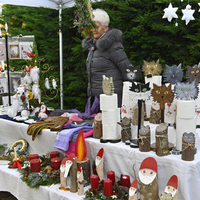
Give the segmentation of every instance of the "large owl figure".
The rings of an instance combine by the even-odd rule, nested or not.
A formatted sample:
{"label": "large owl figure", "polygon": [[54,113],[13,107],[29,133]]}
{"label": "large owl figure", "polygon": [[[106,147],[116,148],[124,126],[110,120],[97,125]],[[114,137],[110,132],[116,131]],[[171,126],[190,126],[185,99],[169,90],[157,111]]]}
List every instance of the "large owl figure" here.
{"label": "large owl figure", "polygon": [[197,86],[200,81],[200,63],[197,65],[192,66],[194,67],[187,66],[187,68],[186,77],[190,80],[188,81],[193,82],[195,79],[195,83]]}
{"label": "large owl figure", "polygon": [[176,84],[174,83],[182,81],[183,75],[183,71],[181,67],[181,65],[182,67],[181,62],[178,66],[176,65],[171,66],[171,67],[166,64],[166,67],[163,73],[163,75],[165,78],[165,82],[171,83],[172,84]]}
{"label": "large owl figure", "polygon": [[109,78],[104,75],[103,76],[102,86],[104,94],[108,95],[112,95],[114,92],[114,87],[113,78],[111,77]]}
{"label": "large owl figure", "polygon": [[159,63],[159,58],[156,62],[154,61],[148,62],[144,60],[144,64],[142,68],[142,71],[145,73],[143,74],[149,78],[155,75],[160,75],[162,71],[162,68],[160,64]]}
{"label": "large owl figure", "polygon": [[197,85],[195,85],[195,79],[194,81],[190,83],[188,82],[177,82],[174,89],[174,93],[176,94],[176,98],[182,100],[189,100],[198,98],[199,89]]}

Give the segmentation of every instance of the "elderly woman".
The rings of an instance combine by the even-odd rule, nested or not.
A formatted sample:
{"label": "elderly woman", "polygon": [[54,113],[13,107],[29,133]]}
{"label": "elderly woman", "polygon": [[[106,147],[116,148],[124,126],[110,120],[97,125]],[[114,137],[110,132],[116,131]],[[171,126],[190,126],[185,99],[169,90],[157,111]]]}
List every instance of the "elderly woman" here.
{"label": "elderly woman", "polygon": [[121,107],[122,97],[123,81],[125,81],[126,68],[131,64],[127,57],[122,44],[122,32],[117,29],[109,29],[108,27],[110,19],[106,11],[100,9],[93,10],[94,20],[98,28],[94,30],[94,38],[87,38],[82,41],[82,45],[84,49],[89,50],[88,56],[86,61],[88,76],[88,96],[95,96],[99,98],[99,95],[103,93],[102,84],[102,75],[105,75],[107,77],[113,77],[114,87],[114,91],[118,96],[118,107]]}

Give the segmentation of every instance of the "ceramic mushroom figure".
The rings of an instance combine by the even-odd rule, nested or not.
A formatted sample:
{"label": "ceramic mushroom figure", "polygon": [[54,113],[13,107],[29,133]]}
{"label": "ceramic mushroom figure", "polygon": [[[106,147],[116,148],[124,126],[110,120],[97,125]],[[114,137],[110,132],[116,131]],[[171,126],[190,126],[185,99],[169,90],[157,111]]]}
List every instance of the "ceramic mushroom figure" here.
{"label": "ceramic mushroom figure", "polygon": [[169,193],[172,194],[172,198],[173,200],[177,200],[178,198],[178,177],[175,175],[173,175],[169,180],[166,187],[165,188],[165,193]]}
{"label": "ceramic mushroom figure", "polygon": [[71,154],[67,157],[64,158],[61,163],[60,170],[60,179],[61,185],[59,189],[61,190],[65,190],[65,189],[67,186],[67,179],[66,179],[68,175],[69,171],[70,168],[73,163],[73,162],[75,158],[75,154],[71,153],[73,154]]}
{"label": "ceramic mushroom figure", "polygon": [[158,199],[158,186],[157,169],[157,164],[156,160],[152,157],[147,157],[146,160],[145,158],[141,164],[139,171],[140,192],[140,199],[143,200],[151,200]]}
{"label": "ceramic mushroom figure", "polygon": [[137,196],[137,179],[135,179],[132,183],[129,189],[129,200],[137,200],[138,199]]}
{"label": "ceramic mushroom figure", "polygon": [[98,153],[95,160],[97,174],[98,174],[100,181],[104,180],[103,164],[103,158],[104,150],[105,149],[101,148]]}
{"label": "ceramic mushroom figure", "polygon": [[77,176],[78,190],[78,195],[83,195],[84,193],[84,180],[82,168],[80,165],[77,171]]}

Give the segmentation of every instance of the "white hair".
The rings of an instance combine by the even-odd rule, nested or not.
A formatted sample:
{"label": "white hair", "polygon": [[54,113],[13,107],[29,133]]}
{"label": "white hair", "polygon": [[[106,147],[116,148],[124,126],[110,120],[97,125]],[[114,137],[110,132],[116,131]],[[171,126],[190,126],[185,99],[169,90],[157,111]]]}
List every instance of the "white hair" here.
{"label": "white hair", "polygon": [[101,23],[101,24],[105,29],[105,26],[108,26],[110,21],[110,19],[108,14],[105,10],[101,9],[97,9],[93,10],[93,16],[94,14],[93,21],[97,21]]}

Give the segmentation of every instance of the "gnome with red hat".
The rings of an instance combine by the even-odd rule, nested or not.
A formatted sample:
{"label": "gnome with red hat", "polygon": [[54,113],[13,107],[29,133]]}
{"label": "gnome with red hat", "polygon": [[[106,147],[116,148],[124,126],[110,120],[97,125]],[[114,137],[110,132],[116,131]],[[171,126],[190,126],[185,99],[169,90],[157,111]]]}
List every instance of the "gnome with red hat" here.
{"label": "gnome with red hat", "polygon": [[146,157],[148,158],[144,159],[140,167],[139,172],[140,193],[140,199],[143,200],[157,200],[158,198],[158,181],[157,168],[157,164],[156,160],[152,157]]}
{"label": "gnome with red hat", "polygon": [[95,160],[96,170],[99,177],[100,181],[104,180],[103,164],[103,158],[104,150],[105,149],[101,148],[98,153]]}
{"label": "gnome with red hat", "polygon": [[137,196],[137,182],[138,182],[136,178],[132,183],[129,189],[129,200],[137,200],[138,199]]}
{"label": "gnome with red hat", "polygon": [[77,171],[77,176],[78,190],[78,195],[83,195],[84,193],[84,180],[82,168],[80,165]]}
{"label": "gnome with red hat", "polygon": [[44,118],[48,117],[48,115],[47,106],[43,103],[41,106],[40,111],[38,117],[40,118]]}
{"label": "gnome with red hat", "polygon": [[68,191],[69,189],[68,190],[66,189],[67,185],[67,178],[70,168],[71,167],[73,163],[75,158],[75,154],[73,153],[71,154],[67,157],[64,158],[61,163],[60,170],[60,179],[61,185],[59,189],[61,190]]}
{"label": "gnome with red hat", "polygon": [[165,193],[170,193],[172,194],[172,198],[173,200],[177,200],[178,198],[178,177],[175,175],[173,175],[169,180],[165,189]]}

